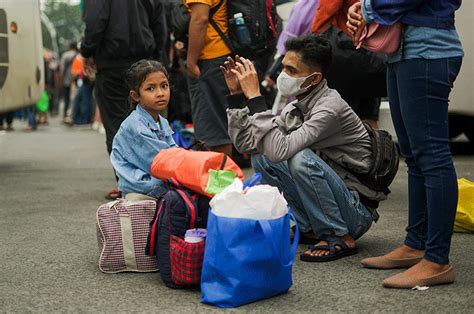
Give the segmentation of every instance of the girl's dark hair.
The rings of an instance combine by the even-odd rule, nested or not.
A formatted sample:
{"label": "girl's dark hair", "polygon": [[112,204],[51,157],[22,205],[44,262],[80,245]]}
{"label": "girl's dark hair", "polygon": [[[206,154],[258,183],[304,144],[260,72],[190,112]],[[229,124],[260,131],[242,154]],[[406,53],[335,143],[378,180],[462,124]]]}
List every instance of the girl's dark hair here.
{"label": "girl's dark hair", "polygon": [[[159,62],[155,60],[143,59],[138,61],[131,65],[126,74],[126,81],[128,86],[130,90],[134,90],[138,94],[141,85],[145,80],[149,74],[156,72],[162,72],[166,77],[169,81],[169,75],[165,67]],[[136,108],[137,103],[129,96],[129,102],[132,109]]]}

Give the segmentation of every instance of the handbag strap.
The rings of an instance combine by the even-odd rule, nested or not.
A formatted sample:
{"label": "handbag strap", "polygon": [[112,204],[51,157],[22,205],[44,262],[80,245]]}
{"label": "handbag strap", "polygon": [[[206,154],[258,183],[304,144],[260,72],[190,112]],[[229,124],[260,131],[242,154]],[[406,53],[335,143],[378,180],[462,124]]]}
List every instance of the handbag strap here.
{"label": "handbag strap", "polygon": [[299,239],[299,230],[297,222],[293,214],[289,211],[290,218],[294,221],[296,226],[295,231],[293,242],[291,249],[290,258],[288,262],[283,262],[281,259],[280,253],[277,247],[277,240],[273,236],[272,228],[267,220],[260,220],[258,221],[266,238],[270,244],[270,246],[277,257],[282,267],[288,267],[292,265],[297,252],[297,250]]}

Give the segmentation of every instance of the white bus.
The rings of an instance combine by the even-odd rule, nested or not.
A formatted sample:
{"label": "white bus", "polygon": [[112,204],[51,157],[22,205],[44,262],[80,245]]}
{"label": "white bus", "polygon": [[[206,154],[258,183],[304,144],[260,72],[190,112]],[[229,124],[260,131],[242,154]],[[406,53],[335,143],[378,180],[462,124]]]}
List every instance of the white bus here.
{"label": "white bus", "polygon": [[40,7],[39,0],[0,0],[0,113],[11,111],[21,108],[31,106],[37,102],[44,87],[44,76],[43,47],[41,30]]}

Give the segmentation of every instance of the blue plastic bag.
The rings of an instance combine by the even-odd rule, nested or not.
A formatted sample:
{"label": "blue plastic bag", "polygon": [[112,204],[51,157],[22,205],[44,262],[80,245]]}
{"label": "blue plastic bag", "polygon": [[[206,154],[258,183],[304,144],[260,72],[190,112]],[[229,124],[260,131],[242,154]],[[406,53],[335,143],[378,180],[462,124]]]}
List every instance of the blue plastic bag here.
{"label": "blue plastic bag", "polygon": [[286,293],[292,284],[292,267],[296,253],[299,236],[298,229],[295,233],[295,240],[292,247],[290,247],[290,217],[296,222],[293,215],[289,213],[280,218],[269,220],[255,220],[239,218],[229,218],[214,215],[212,211],[209,212],[206,244],[201,281],[202,302],[225,308],[234,307],[271,297],[279,294]]}

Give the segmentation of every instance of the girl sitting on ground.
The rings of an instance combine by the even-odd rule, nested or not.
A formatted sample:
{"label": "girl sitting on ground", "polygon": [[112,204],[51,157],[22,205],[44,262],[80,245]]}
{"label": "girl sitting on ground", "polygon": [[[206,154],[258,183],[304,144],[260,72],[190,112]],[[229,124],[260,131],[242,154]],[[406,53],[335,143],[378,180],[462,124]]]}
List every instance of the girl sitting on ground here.
{"label": "girl sitting on ground", "polygon": [[114,138],[112,150],[110,158],[119,179],[118,183],[119,189],[126,198],[128,193],[140,193],[157,199],[168,190],[166,183],[151,176],[150,167],[155,156],[163,149],[177,146],[172,136],[173,132],[170,127],[168,121],[160,115],[161,111],[167,108],[170,98],[169,76],[163,65],[157,61],[149,60],[140,60],[131,66],[127,74],[127,82],[130,89],[130,99],[134,110],[123,122]]}

